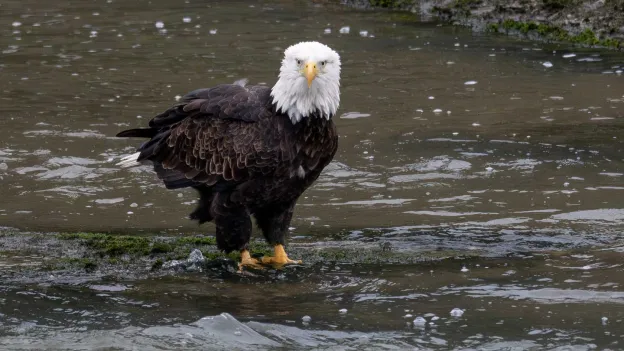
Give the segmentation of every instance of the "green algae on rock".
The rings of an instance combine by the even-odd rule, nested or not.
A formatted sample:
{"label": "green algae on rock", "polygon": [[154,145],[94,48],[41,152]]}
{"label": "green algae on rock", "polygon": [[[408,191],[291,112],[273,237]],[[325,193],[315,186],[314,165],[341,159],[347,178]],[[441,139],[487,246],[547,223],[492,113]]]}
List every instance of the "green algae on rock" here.
{"label": "green algae on rock", "polygon": [[599,47],[622,50],[624,46],[624,0],[591,1],[583,0],[412,0],[410,5],[403,1],[347,0],[342,2],[347,5],[359,8],[378,8],[410,11],[425,19],[432,18],[451,24],[471,27],[474,32],[493,32],[550,42],[567,43],[587,47]]}
{"label": "green algae on rock", "polygon": [[587,28],[583,31],[577,34],[571,34],[560,27],[544,24],[532,22],[521,22],[507,19],[499,23],[489,23],[487,29],[491,32],[502,32],[510,34],[509,32],[514,31],[520,32],[521,34],[528,35],[532,33],[539,35],[541,39],[549,41],[564,42],[569,42],[589,46],[596,46],[612,48],[620,48],[623,42],[612,38],[600,39],[591,29]]}
{"label": "green algae on rock", "polygon": [[[183,236],[167,235],[121,235],[106,233],[28,233],[8,231],[0,234],[0,246],[3,250],[0,256],[9,257],[15,262],[23,262],[1,272],[0,277],[20,279],[53,279],[59,276],[93,279],[104,276],[125,279],[135,279],[148,276],[160,276],[180,273],[179,269],[168,269],[177,262],[186,262],[191,252],[196,249],[201,251],[205,260],[204,265],[206,269],[214,269],[225,272],[235,272],[238,268],[239,252],[232,252],[226,255],[218,250],[213,236],[187,235]],[[385,245],[336,241],[322,244],[301,242],[289,245],[293,258],[302,259],[305,266],[340,264],[409,264],[438,261],[454,257],[468,257],[480,254],[476,252],[419,251],[391,250]],[[254,258],[273,254],[272,248],[259,238],[250,242],[250,250]]]}

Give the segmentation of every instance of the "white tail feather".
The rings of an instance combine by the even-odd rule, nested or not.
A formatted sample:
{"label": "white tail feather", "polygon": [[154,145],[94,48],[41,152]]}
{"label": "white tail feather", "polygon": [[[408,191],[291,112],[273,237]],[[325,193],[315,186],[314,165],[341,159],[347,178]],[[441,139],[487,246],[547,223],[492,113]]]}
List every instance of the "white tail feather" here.
{"label": "white tail feather", "polygon": [[133,154],[125,156],[126,157],[121,158],[121,161],[116,164],[117,165],[123,168],[126,168],[136,166],[142,164],[136,161],[141,153],[139,152]]}
{"label": "white tail feather", "polygon": [[237,85],[238,85],[242,87],[246,87],[244,86],[248,83],[248,79],[247,78],[243,78],[238,80],[237,80],[232,84]]}

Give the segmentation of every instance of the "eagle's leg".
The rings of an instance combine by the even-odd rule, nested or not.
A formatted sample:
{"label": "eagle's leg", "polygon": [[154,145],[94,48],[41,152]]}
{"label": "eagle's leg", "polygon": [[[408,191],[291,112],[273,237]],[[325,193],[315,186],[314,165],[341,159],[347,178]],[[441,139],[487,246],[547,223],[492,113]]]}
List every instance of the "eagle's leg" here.
{"label": "eagle's leg", "polygon": [[216,234],[217,248],[227,253],[234,251],[240,251],[241,257],[241,261],[239,264],[239,272],[244,266],[256,268],[263,268],[258,260],[251,257],[248,249],[248,245],[251,235],[252,227],[250,215],[246,209],[235,207],[229,207],[233,205],[228,204],[228,206],[219,206],[217,211],[214,211],[215,216]]}
{"label": "eagle's leg", "polygon": [[274,247],[274,256],[270,257],[266,256],[262,258],[262,264],[270,264],[278,266],[289,264],[301,264],[302,260],[293,260],[288,257],[284,249],[285,237],[293,215],[294,203],[283,206],[273,206],[260,210],[255,211],[255,216],[258,226],[262,231],[264,236],[268,243]]}

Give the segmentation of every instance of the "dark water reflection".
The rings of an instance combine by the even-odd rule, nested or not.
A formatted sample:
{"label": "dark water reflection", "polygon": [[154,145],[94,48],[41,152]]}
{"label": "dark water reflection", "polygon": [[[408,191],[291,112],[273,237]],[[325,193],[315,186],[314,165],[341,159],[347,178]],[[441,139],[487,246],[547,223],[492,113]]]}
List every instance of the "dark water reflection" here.
{"label": "dark water reflection", "polygon": [[[254,83],[274,84],[283,48],[304,38],[320,40],[337,49],[344,60],[341,117],[337,119],[341,146],[334,162],[300,201],[293,224],[294,242],[322,240],[390,241],[394,249],[414,252],[443,249],[478,252],[485,256],[620,244],[624,218],[623,195],[624,58],[623,54],[515,41],[499,36],[476,36],[463,29],[441,27],[404,14],[347,11],[341,7],[312,2],[220,2],[122,1],[56,2],[6,1],[0,4],[0,76],[3,82],[0,109],[0,225],[35,230],[211,232],[210,224],[199,229],[185,218],[196,200],[193,191],[165,191],[148,169],[118,170],[114,164],[119,156],[131,152],[136,143],[111,137],[120,129],[140,125],[190,90],[247,77]],[[231,283],[232,277],[189,278],[182,290],[178,282],[132,283],[129,290],[108,292],[58,287],[5,288],[0,323],[11,336],[3,342],[14,347],[27,340],[78,341],[84,336],[105,344],[118,333],[148,349],[159,346],[144,333],[159,333],[190,347],[186,328],[202,328],[200,345],[211,344],[211,326],[189,326],[194,321],[226,311],[242,321],[257,320],[233,328],[252,328],[269,342],[250,332],[251,341],[307,346],[357,345],[365,338],[385,345],[454,348],[549,347],[575,345],[617,348],[622,339],[616,325],[622,326],[619,252],[608,260],[578,257],[554,262],[529,259],[491,263],[498,270],[471,267],[465,275],[458,261],[442,275],[429,276],[429,266],[313,268],[280,283],[261,281]],[[408,322],[428,312],[440,317],[437,328],[414,329]],[[451,319],[448,312],[456,307],[468,310],[461,319]],[[306,293],[281,295],[284,284]],[[313,317],[311,326],[300,325],[304,313]],[[186,291],[184,297],[171,297],[175,289]],[[156,324],[174,328],[145,331]],[[350,310],[345,316],[338,315],[339,306]],[[562,267],[573,262],[579,269]]]}

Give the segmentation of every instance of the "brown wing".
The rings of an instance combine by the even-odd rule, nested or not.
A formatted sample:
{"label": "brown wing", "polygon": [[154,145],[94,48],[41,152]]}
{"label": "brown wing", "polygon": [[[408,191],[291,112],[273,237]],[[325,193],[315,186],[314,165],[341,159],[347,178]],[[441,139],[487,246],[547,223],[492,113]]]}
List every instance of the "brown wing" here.
{"label": "brown wing", "polygon": [[190,93],[182,99],[180,103],[151,120],[149,131],[141,129],[122,132],[118,136],[151,136],[151,139],[139,148],[139,161],[148,160],[153,161],[155,170],[168,188],[178,188],[202,184],[213,185],[219,183],[239,183],[257,174],[267,174],[276,171],[279,165],[292,159],[295,152],[281,129],[274,126],[284,124],[275,122],[270,106],[270,89],[265,87],[244,88],[236,85],[224,85],[209,89],[198,90]]}
{"label": "brown wing", "polygon": [[179,103],[150,120],[149,124],[150,128],[160,128],[180,121],[185,118],[200,115],[204,117],[239,120],[249,122],[254,122],[272,115],[270,92],[270,87],[256,86],[245,87],[235,84],[222,84],[211,88],[195,90],[182,97]]}
{"label": "brown wing", "polygon": [[212,185],[221,180],[239,182],[244,180],[255,174],[266,174],[275,170],[278,165],[287,160],[287,152],[281,153],[279,139],[275,131],[267,130],[267,123],[250,123],[233,120],[191,118],[183,121],[172,129],[169,135],[158,148],[158,152],[146,157],[161,164],[164,169],[169,169],[184,174],[185,178],[197,182]]}

